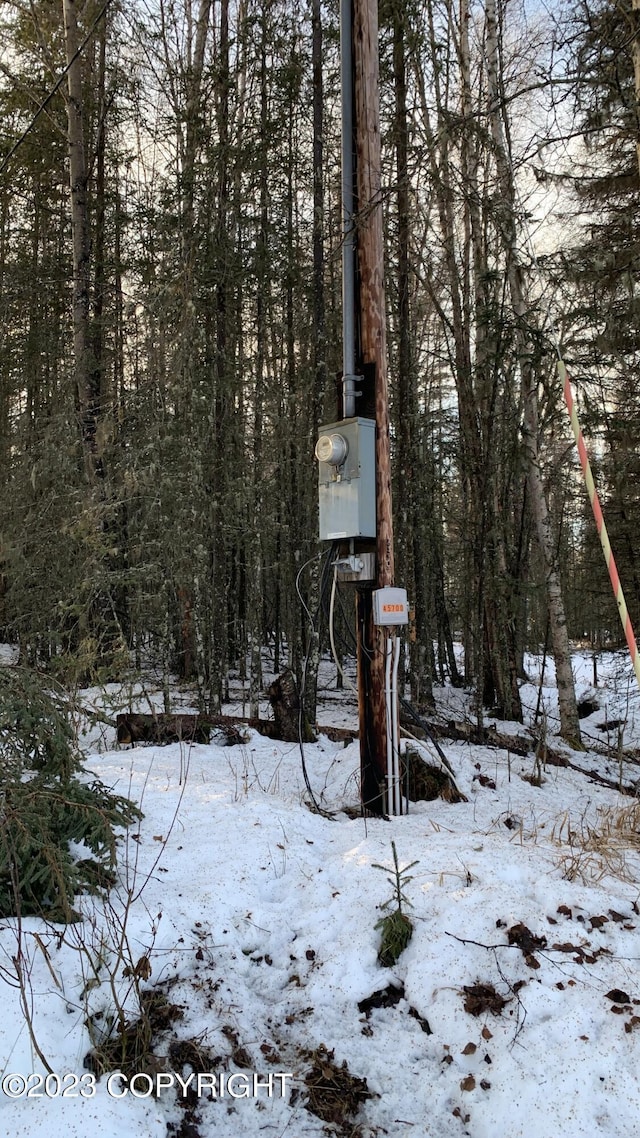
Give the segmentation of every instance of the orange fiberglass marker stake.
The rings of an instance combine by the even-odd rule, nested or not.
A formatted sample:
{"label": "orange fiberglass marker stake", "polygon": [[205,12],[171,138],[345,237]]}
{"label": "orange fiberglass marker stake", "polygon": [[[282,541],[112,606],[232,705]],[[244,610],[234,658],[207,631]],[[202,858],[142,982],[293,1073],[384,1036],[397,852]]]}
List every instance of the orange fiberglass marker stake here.
{"label": "orange fiberglass marker stake", "polygon": [[608,571],[630,654],[636,678],[640,687],[640,658],[632,624],[628,611],[614,556],[611,547],[609,538],[579,422],[568,375],[563,360],[558,360],[558,372],[563,386],[565,399],[579,455],[583,473]]}

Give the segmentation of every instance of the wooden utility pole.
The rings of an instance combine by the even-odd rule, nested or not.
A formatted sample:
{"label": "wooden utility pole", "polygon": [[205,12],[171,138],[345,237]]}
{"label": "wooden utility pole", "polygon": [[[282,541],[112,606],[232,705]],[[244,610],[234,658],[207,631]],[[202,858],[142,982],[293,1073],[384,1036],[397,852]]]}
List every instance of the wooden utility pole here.
{"label": "wooden utility pole", "polygon": [[[381,187],[381,151],[379,105],[378,0],[353,0],[353,45],[354,49],[357,212],[356,234],[359,289],[360,371],[374,370],[375,378],[376,458],[376,588],[394,584],[394,559],[389,428],[383,222]],[[363,806],[372,812],[382,813],[385,805],[384,789],[387,771],[387,714],[385,698],[385,648],[390,629],[374,626],[372,608],[372,587],[359,586],[357,592],[358,664],[359,716]]]}

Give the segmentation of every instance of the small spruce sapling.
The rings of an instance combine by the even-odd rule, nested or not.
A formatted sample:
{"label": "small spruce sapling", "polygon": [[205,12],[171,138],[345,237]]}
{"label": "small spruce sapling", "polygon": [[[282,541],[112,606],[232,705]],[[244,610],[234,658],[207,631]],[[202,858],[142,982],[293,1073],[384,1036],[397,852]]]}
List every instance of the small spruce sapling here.
{"label": "small spruce sapling", "polygon": [[[387,878],[394,891],[393,896],[380,906],[382,910],[395,906],[392,911],[388,913],[377,922],[375,928],[382,931],[381,945],[378,954],[378,962],[385,967],[393,967],[413,936],[413,924],[402,908],[403,904],[412,906],[404,891],[413,878],[407,874],[419,861],[413,861],[403,868],[399,867],[395,842],[391,842],[394,864],[394,877]],[[389,873],[388,867],[373,863],[373,867]]]}

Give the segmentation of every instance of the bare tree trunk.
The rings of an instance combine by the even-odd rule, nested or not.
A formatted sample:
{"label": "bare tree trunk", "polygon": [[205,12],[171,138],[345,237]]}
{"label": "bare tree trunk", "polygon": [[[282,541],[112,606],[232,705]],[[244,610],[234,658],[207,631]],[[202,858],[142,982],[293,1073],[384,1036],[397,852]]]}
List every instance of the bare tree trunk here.
{"label": "bare tree trunk", "polygon": [[404,582],[415,605],[415,637],[410,642],[410,678],[412,698],[419,702],[432,703],[432,627],[428,576],[433,574],[432,542],[426,540],[426,531],[430,520],[433,528],[434,518],[429,519],[429,500],[424,486],[431,467],[430,455],[420,464],[417,454],[419,408],[418,404],[417,375],[412,347],[410,289],[410,213],[408,160],[409,132],[407,105],[406,47],[405,39],[406,7],[403,0],[395,0],[392,11],[393,25],[393,65],[395,100],[394,115],[394,136],[396,165],[398,329],[397,370],[396,380],[398,449],[397,453],[400,551],[405,575]]}
{"label": "bare tree trunk", "polygon": [[206,468],[208,511],[208,543],[210,584],[210,633],[206,647],[207,659],[208,705],[212,713],[218,712],[222,705],[225,683],[228,688],[229,628],[230,624],[228,551],[227,543],[221,540],[223,508],[221,504],[228,477],[228,434],[226,416],[235,376],[236,344],[234,337],[241,334],[241,328],[234,329],[232,306],[233,249],[230,153],[230,94],[231,90],[229,8],[229,0],[220,0],[220,16],[217,79],[215,99],[219,154],[216,192],[217,196],[214,235],[218,277],[215,289],[215,360],[209,416],[209,439],[212,450],[210,462]]}
{"label": "bare tree trunk", "polygon": [[639,170],[640,172],[640,0],[632,0],[632,20],[635,24],[632,45],[632,54],[634,70],[634,77],[636,101],[636,146]]}
{"label": "bare tree trunk", "polygon": [[253,437],[253,468],[251,479],[250,512],[252,529],[247,541],[248,605],[248,632],[250,667],[250,714],[257,717],[259,709],[259,698],[262,685],[261,644],[263,625],[264,586],[263,581],[263,549],[261,532],[262,500],[262,446],[264,382],[267,365],[267,322],[270,282],[268,236],[269,208],[268,185],[268,70],[267,49],[268,37],[267,14],[264,8],[261,15],[260,68],[260,116],[262,145],[260,155],[259,188],[259,230],[256,249],[257,273],[256,322],[256,348]]}
{"label": "bare tree trunk", "polygon": [[[195,38],[191,0],[186,0],[187,38],[184,62],[184,96],[173,106],[177,122],[180,157],[182,279],[181,283],[180,370],[176,391],[176,402],[187,432],[197,433],[194,411],[195,388],[198,381],[198,349],[204,336],[197,319],[196,302],[196,274],[199,246],[196,203],[196,165],[202,134],[202,89],[206,48],[209,34],[212,0],[199,0],[195,25]],[[178,643],[177,662],[183,678],[197,677],[200,704],[204,706],[208,699],[207,661],[201,656],[205,645],[203,627],[207,618],[202,606],[206,603],[201,586],[201,578],[206,572],[206,555],[201,550],[197,561],[179,566],[177,577],[178,619],[176,635]]]}
{"label": "bare tree trunk", "polygon": [[73,326],[76,405],[84,448],[87,476],[92,484],[97,474],[102,473],[97,453],[96,438],[100,404],[99,378],[96,369],[90,334],[90,287],[91,253],[87,189],[88,175],[84,130],[81,56],[76,57],[80,41],[77,13],[80,6],[76,0],[63,0],[63,11],[66,55],[68,69],[66,97],[71,206],[73,281]]}
{"label": "bare tree trunk", "polygon": [[[325,297],[324,278],[325,263],[324,246],[324,131],[323,127],[324,89],[322,60],[323,48],[321,0],[312,0],[312,80],[313,102],[313,311],[314,318],[313,345],[314,385],[311,402],[312,436],[315,440],[321,419],[325,391],[327,384],[327,358]],[[308,721],[312,726],[316,721],[318,677],[321,650],[319,633],[316,626],[308,628],[306,645],[307,661],[304,694],[304,709]],[[317,561],[310,567],[309,612],[315,613],[319,604],[319,567]]]}

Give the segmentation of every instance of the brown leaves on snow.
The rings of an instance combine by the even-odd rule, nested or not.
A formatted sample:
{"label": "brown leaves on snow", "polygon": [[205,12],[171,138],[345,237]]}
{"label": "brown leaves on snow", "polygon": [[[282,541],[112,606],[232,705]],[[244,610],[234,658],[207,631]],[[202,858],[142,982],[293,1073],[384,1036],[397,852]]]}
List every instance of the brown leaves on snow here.
{"label": "brown leaves on snow", "polygon": [[501,996],[492,984],[476,984],[462,987],[465,994],[464,1009],[470,1014],[477,1017],[488,1011],[495,1015],[500,1015],[508,1000]]}
{"label": "brown leaves on snow", "polygon": [[534,954],[534,952],[546,948],[547,944],[547,937],[534,935],[527,926],[520,922],[509,929],[507,934],[509,945],[515,945],[520,948],[528,966],[534,969],[538,969],[540,965]]}

